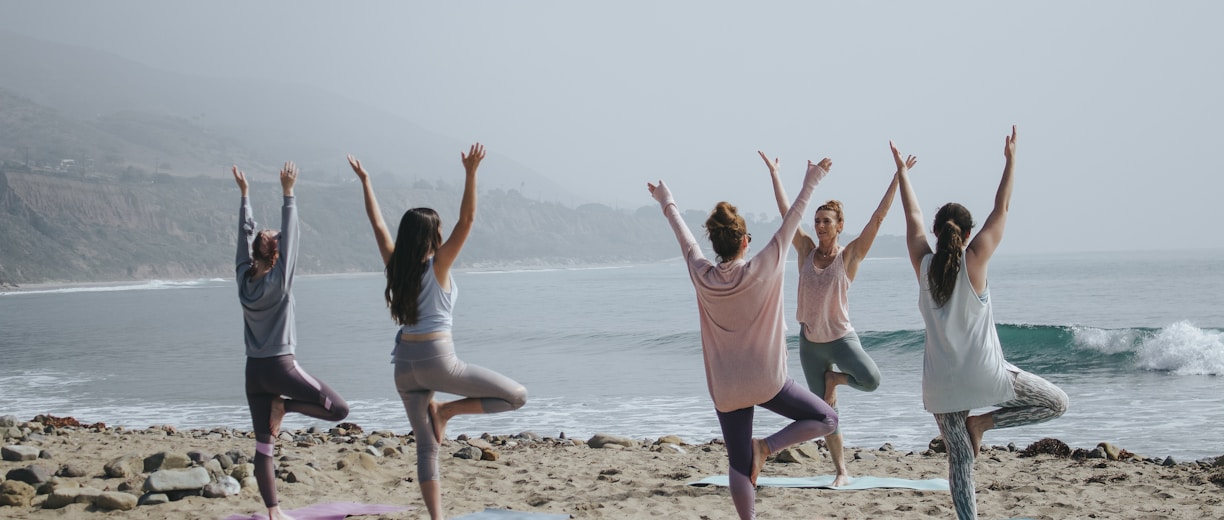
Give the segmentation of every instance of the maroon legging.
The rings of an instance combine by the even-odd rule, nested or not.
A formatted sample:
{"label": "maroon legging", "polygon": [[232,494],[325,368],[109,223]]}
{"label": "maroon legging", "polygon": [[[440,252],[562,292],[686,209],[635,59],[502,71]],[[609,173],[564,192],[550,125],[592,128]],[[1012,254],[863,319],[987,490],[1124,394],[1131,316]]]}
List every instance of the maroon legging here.
{"label": "maroon legging", "polygon": [[272,401],[277,397],[283,397],[286,413],[293,412],[328,421],[340,421],[347,417],[349,408],[345,400],[328,386],[312,377],[300,368],[292,354],[267,358],[247,358],[245,389],[256,436],[255,475],[265,506],[270,508],[278,504],[272,455],[275,441],[271,431],[271,413]]}

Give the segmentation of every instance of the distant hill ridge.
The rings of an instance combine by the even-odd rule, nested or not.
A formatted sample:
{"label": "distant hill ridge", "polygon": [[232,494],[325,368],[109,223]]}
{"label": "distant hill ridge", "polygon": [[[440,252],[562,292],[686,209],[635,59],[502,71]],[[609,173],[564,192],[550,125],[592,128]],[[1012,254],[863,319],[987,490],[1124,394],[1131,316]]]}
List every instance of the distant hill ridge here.
{"label": "distant hill ridge", "polygon": [[[0,31],[0,157],[0,284],[194,278],[231,275],[239,192],[226,171],[236,163],[255,178],[273,179],[282,161],[292,159],[303,168],[297,190],[303,233],[300,267],[305,274],[382,270],[361,204],[361,192],[343,158],[352,151],[371,167],[386,221],[394,228],[404,208],[433,206],[452,224],[460,196],[462,170],[456,155],[470,144],[434,134],[406,120],[331,93],[278,84],[193,77],[156,70],[112,55],[43,41]],[[643,262],[678,257],[675,239],[655,204],[642,192],[642,207],[633,212],[592,203],[571,207],[554,201],[582,200],[541,175],[492,150],[481,169],[479,219],[461,259],[463,266],[524,266]],[[279,227],[279,185],[255,181],[251,189],[257,218],[264,227]],[[684,217],[699,237],[706,210],[687,210]],[[887,249],[882,236],[875,249]],[[776,221],[749,225],[777,226]]]}

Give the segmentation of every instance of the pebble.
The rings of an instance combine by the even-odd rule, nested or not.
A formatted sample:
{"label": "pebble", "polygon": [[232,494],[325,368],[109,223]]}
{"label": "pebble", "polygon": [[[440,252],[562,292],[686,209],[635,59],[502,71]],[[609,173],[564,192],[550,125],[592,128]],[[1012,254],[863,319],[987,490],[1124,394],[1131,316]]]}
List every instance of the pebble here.
{"label": "pebble", "polygon": [[29,507],[33,498],[36,494],[35,488],[24,482],[9,480],[0,484],[0,506]]}
{"label": "pebble", "polygon": [[39,458],[40,449],[35,447],[18,445],[10,445],[0,448],[0,456],[5,461],[15,462],[35,460]]}
{"label": "pebble", "polygon": [[138,497],[128,493],[111,491],[107,491],[101,493],[93,499],[92,504],[99,509],[125,511],[133,509],[138,505]]}
{"label": "pebble", "polygon": [[188,469],[177,469],[159,470],[150,474],[143,486],[143,490],[154,492],[166,492],[190,490],[199,490],[209,483],[210,479],[208,471],[201,466]]}
{"label": "pebble", "polygon": [[627,448],[636,448],[638,443],[634,440],[626,437],[608,434],[598,433],[587,441],[587,445],[592,448],[604,448],[615,445]]}
{"label": "pebble", "polygon": [[143,473],[144,461],[140,454],[128,453],[114,459],[104,465],[104,470],[107,476],[114,478],[123,478],[132,477]]}
{"label": "pebble", "polygon": [[43,508],[48,509],[59,509],[75,503],[91,503],[93,499],[102,493],[102,491],[94,488],[82,487],[80,488],[59,488],[50,493],[43,503]]}
{"label": "pebble", "polygon": [[160,493],[148,493],[138,498],[138,505],[158,505],[170,502],[169,498],[166,494]]}
{"label": "pebble", "polygon": [[70,463],[62,465],[56,473],[56,476],[70,478],[77,478],[86,476],[87,474],[86,470],[73,464]]}
{"label": "pebble", "polygon": [[19,468],[11,470],[5,475],[5,480],[12,480],[24,482],[33,486],[38,486],[50,480],[54,475],[54,470],[46,466],[39,464],[33,464],[24,468]]}
{"label": "pebble", "polygon": [[483,456],[483,453],[481,449],[474,446],[465,446],[456,451],[453,456],[456,458],[472,460],[481,460]]}

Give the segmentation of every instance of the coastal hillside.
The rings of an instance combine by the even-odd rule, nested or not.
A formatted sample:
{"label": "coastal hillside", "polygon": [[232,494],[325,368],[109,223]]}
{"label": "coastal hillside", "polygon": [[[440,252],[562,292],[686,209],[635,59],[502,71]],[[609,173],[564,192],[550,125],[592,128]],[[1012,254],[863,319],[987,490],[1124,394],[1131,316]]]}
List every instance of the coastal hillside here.
{"label": "coastal hillside", "polygon": [[[231,178],[132,176],[121,179],[94,178],[67,172],[34,172],[11,170],[0,173],[0,284],[196,278],[231,275],[236,239],[238,191]],[[460,267],[470,268],[555,266],[649,262],[680,256],[674,237],[657,207],[650,203],[632,212],[594,203],[571,208],[558,203],[528,199],[515,190],[487,189],[480,191],[478,221],[460,259]],[[296,189],[302,228],[300,268],[304,274],[381,271],[359,188],[356,183],[320,183],[303,180]],[[410,185],[390,179],[375,186],[385,218],[393,233],[403,209],[425,205],[438,210],[447,226],[454,222],[461,194],[460,187],[420,180]],[[256,182],[250,188],[256,220],[263,227],[279,228],[280,188],[276,183]],[[873,248],[872,256],[901,256],[904,246],[900,237],[881,236]],[[704,211],[688,210],[684,215],[695,235],[700,237]],[[771,229],[779,225],[777,219],[769,222],[749,221],[750,229]]]}
{"label": "coastal hillside", "polygon": [[[141,279],[176,279],[232,275],[239,195],[231,178],[204,178],[144,177],[121,180],[93,179],[60,172],[26,172],[9,170],[0,175],[0,283],[71,282]],[[653,261],[679,255],[670,231],[657,211],[645,216],[598,205],[571,207],[528,199],[517,192],[493,189],[480,193],[478,221],[460,260],[463,267],[564,265]],[[302,232],[300,267],[302,273],[364,272],[382,270],[363,208],[361,189],[356,183],[327,184],[304,181],[296,189]],[[411,187],[390,181],[376,188],[385,217],[393,232],[404,209],[417,206],[433,206],[442,215],[445,227],[455,222],[461,189],[422,181]],[[280,186],[273,183],[254,183],[251,188],[253,210],[260,227],[280,228]]]}
{"label": "coastal hillside", "polygon": [[[361,200],[361,191],[343,157],[354,152],[372,172],[386,221],[393,231],[404,208],[433,206],[452,224],[463,187],[458,154],[471,143],[435,134],[403,118],[329,92],[256,81],[229,81],[161,71],[113,55],[0,32],[0,152],[0,285],[39,283],[195,278],[231,275],[239,194],[227,169],[236,163],[253,179],[252,196],[258,223],[278,229],[280,199],[275,173],[285,159],[295,160],[303,172],[297,190],[303,231],[300,265],[303,274],[381,270]],[[460,260],[462,268],[525,267],[658,261],[680,255],[672,233],[644,189],[637,207],[623,208],[588,202],[598,194],[574,195],[541,174],[492,149],[481,170],[479,220]],[[904,244],[881,237],[872,255],[898,256]],[[699,238],[707,209],[687,209],[684,218]],[[747,216],[752,230],[776,228],[777,216]]]}

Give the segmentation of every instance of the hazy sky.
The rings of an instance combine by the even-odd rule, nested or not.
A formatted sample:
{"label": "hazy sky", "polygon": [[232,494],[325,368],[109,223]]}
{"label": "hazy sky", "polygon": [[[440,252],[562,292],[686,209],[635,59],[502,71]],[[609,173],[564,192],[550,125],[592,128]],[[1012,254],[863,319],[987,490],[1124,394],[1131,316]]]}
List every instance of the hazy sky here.
{"label": "hazy sky", "polygon": [[[651,203],[645,182],[667,180],[682,208],[707,209],[722,199],[755,213],[776,211],[758,148],[781,158],[790,195],[796,194],[805,162],[831,156],[835,167],[814,198],[839,198],[848,206],[847,230],[857,231],[877,204],[894,171],[887,140],[920,157],[912,176],[928,222],[941,202],[961,201],[982,221],[989,212],[1003,163],[1003,138],[1013,123],[1020,127],[1016,188],[1003,253],[1224,247],[1220,148],[1224,141],[1224,39],[1219,33],[1223,2],[633,2],[302,2],[4,1],[0,28],[53,41],[95,48],[161,69],[215,77],[272,78],[320,87],[409,118],[427,129],[465,141],[477,140],[559,182],[580,198],[632,209]],[[882,232],[900,235],[904,227],[898,200]],[[494,162],[481,171],[496,176]]]}

